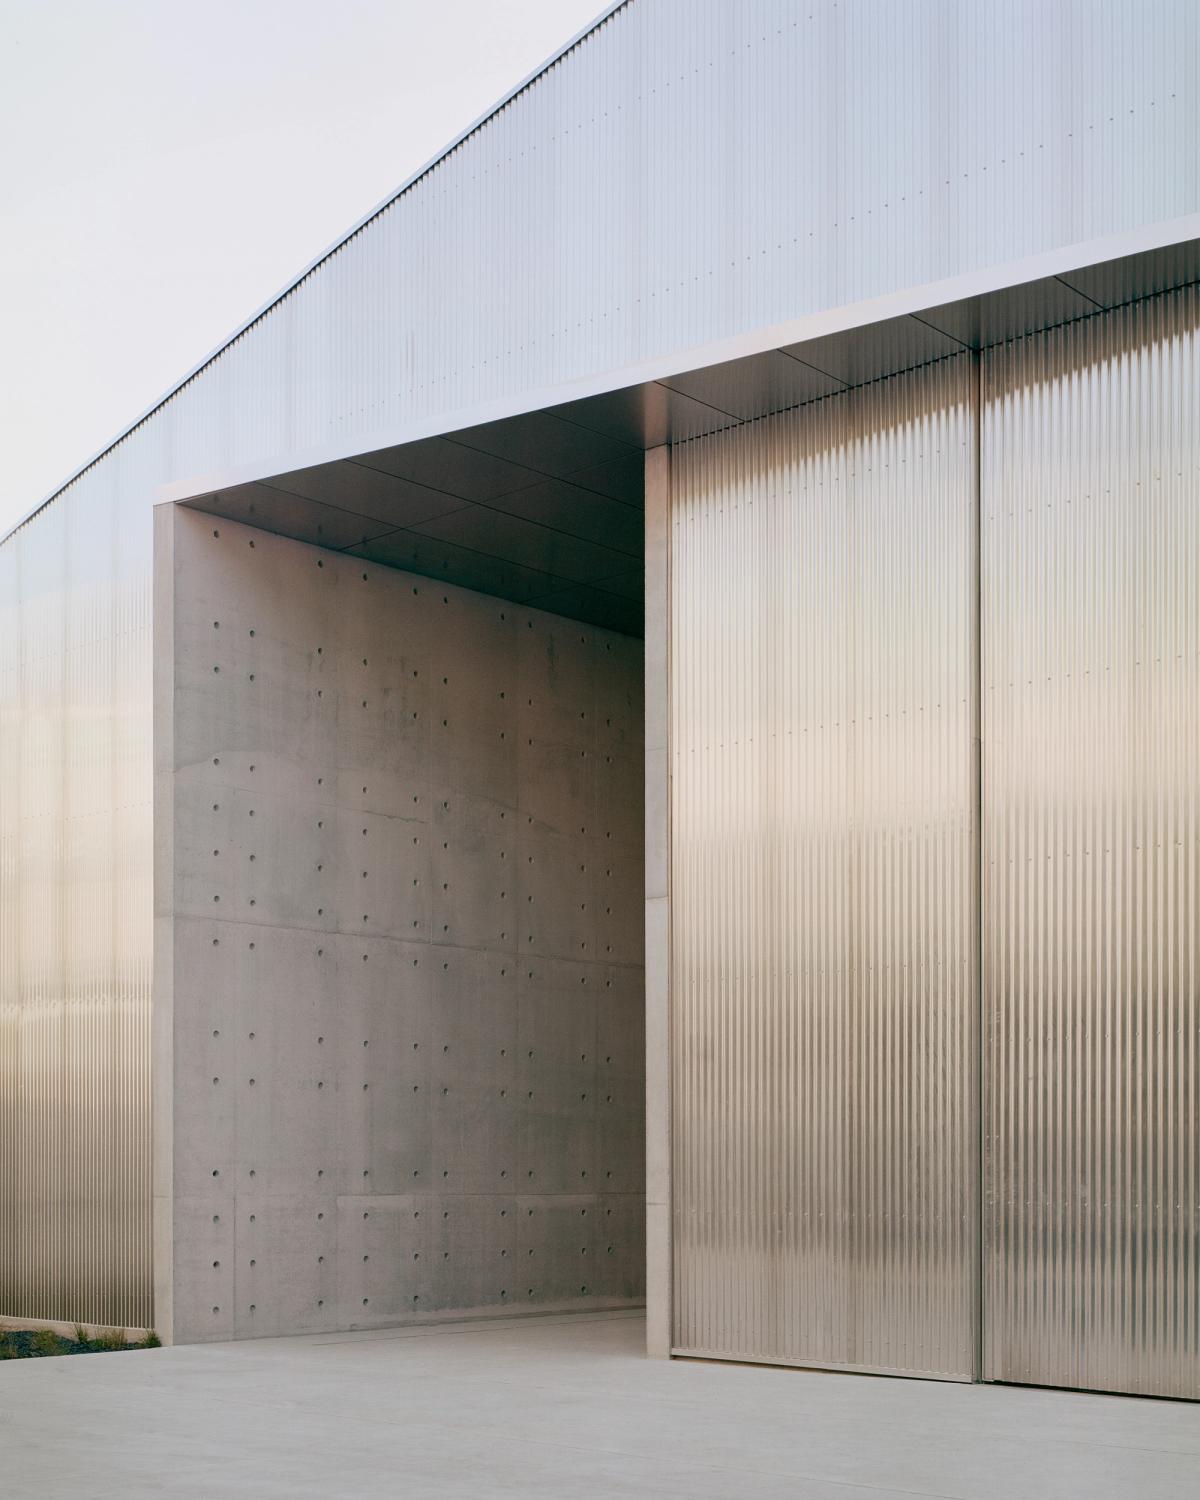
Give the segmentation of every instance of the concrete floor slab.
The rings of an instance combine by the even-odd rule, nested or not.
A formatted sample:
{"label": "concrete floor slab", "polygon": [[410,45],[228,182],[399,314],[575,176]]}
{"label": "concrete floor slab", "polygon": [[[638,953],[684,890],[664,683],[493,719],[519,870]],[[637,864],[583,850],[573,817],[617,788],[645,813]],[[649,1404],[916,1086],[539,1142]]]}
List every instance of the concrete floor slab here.
{"label": "concrete floor slab", "polygon": [[642,1316],[619,1313],[492,1321],[15,1362],[0,1364],[0,1438],[4,1494],[11,1497],[312,1496],[731,1497],[786,1500],[1011,1500],[1181,1500],[1195,1495],[1200,1465],[1200,1406],[1075,1393],[645,1359]]}

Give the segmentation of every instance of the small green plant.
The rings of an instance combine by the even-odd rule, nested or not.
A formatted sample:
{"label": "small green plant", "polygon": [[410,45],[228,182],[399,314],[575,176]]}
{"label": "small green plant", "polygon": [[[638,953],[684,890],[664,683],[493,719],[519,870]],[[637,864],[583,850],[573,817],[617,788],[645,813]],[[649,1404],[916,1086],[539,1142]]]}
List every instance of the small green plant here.
{"label": "small green plant", "polygon": [[127,1329],[110,1328],[89,1334],[83,1326],[76,1324],[72,1336],[63,1336],[49,1329],[0,1329],[0,1360],[116,1351],[134,1348],[161,1348],[161,1341],[154,1329],[139,1335],[135,1342],[130,1343]]}
{"label": "small green plant", "polygon": [[73,1340],[64,1337],[49,1329],[11,1329],[0,1332],[0,1358],[5,1359],[56,1356],[61,1354],[79,1352],[79,1348]]}

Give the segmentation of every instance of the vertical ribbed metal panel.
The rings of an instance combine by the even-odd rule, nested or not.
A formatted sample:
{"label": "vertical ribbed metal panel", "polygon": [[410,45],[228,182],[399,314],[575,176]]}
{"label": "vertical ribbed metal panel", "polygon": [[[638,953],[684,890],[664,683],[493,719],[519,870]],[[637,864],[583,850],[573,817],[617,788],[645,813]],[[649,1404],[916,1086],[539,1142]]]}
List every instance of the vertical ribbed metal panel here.
{"label": "vertical ribbed metal panel", "polygon": [[[557,60],[318,265],[77,478],[3,552],[5,775],[0,905],[4,908],[5,1109],[11,1108],[18,1010],[84,993],[138,1004],[132,938],[75,950],[95,971],[54,973],[50,925],[82,922],[73,898],[100,902],[104,861],[131,891],[142,877],[126,825],[150,799],[114,802],[113,831],[83,858],[59,843],[38,856],[23,806],[47,829],[100,829],[70,798],[94,759],[109,698],[87,696],[109,667],[60,689],[93,708],[44,708],[57,679],[33,670],[14,641],[34,641],[31,611],[92,610],[119,663],[135,637],[85,598],[75,549],[92,546],[115,578],[123,548],[148,599],[150,506],[162,483],[292,456],[418,423],[453,428],[490,401],[514,408],[589,379],[616,384],[621,371],[804,316],[1193,214],[1200,203],[1200,92],[1193,87],[1200,12],[1189,0],[1098,0],[1094,4],[923,0],[897,7],[864,0],[630,0]],[[148,666],[144,708],[131,709],[132,756],[150,758]],[[37,583],[33,558],[59,556]],[[150,921],[148,894],[128,930]],[[122,519],[97,547],[95,531]],[[85,660],[64,645],[63,664]]]}
{"label": "vertical ribbed metal panel", "polygon": [[[1200,9],[1188,0],[1006,0],[909,0],[901,5],[849,0],[629,0],[458,143],[221,350],[99,462],[108,471],[122,449],[149,476],[140,501],[149,507],[157,485],[273,460],[286,471],[289,457],[420,422],[461,427],[467,413],[613,373],[792,320],[1200,211],[1200,93],[1192,85],[1200,39]],[[93,467],[77,482],[92,492]]]}
{"label": "vertical ribbed metal panel", "polygon": [[1192,287],[997,349],[983,356],[982,595],[984,774],[985,1375],[996,1379],[1200,1397],[1200,438],[1200,294]]}
{"label": "vertical ribbed metal panel", "polygon": [[149,520],[141,493],[129,501],[74,493],[17,534],[0,552],[0,1315],[142,1328],[151,1325],[149,1040],[152,915]]}
{"label": "vertical ribbed metal panel", "polygon": [[976,634],[976,411],[973,356],[967,355],[672,450],[671,533],[672,995],[675,1342],[680,1353],[971,1377],[976,1370],[978,1162]]}

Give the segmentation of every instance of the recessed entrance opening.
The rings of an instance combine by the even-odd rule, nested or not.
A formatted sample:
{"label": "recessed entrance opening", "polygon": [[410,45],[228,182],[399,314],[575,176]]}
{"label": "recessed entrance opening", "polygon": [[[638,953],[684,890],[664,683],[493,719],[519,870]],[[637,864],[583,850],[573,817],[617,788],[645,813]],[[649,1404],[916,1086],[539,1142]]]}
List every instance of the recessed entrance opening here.
{"label": "recessed entrance opening", "polygon": [[158,698],[160,742],[173,744],[175,1123],[190,1151],[175,1163],[172,1334],[178,1340],[373,1326],[456,1315],[638,1306],[645,1297],[645,1105],[643,952],[642,449],[547,417],[521,451],[496,440],[493,453],[440,439],[251,488],[250,494],[158,511],[159,591],[169,578],[174,676]]}
{"label": "recessed entrance opening", "polygon": [[[1082,621],[1101,537],[1174,538],[1162,555],[1185,559],[1187,506],[1153,468],[1131,483],[1166,498],[1094,509],[1109,480],[1072,495],[1055,466],[1064,450],[1086,452],[1104,477],[1122,472],[1088,406],[1067,407],[1059,429],[1014,426],[1010,393],[1053,404],[1062,372],[1094,380],[1133,351],[1147,391],[1165,350],[1194,349],[1195,279],[1187,255],[1098,267],[497,423],[182,495],[161,513],[162,578],[173,578],[174,676],[169,686],[176,929],[176,1058],[190,1056],[187,1133],[214,1161],[175,1188],[174,1245],[202,1246],[196,1266],[175,1255],[177,1338],[338,1326],[514,1307],[609,1307],[647,1297],[650,1352],[992,1379],[1032,1374],[1009,1287],[1046,1277],[1003,1251],[1022,1206],[1005,1185],[1033,1135],[999,1130],[988,1109],[1038,1075],[995,1042],[1025,1000],[991,958],[1024,952],[994,875],[1011,789],[1050,763],[1032,733],[1017,757],[989,683],[1035,677],[1009,667],[1040,604],[1027,559],[1059,546]],[[273,1214],[267,1249],[287,1275],[267,1329],[239,1274],[231,1312],[216,1297],[227,1211],[252,1272],[264,1264],[252,1226]],[[1163,1392],[1163,1369],[1065,1366],[1066,1338],[1040,1379]],[[1034,513],[1005,465],[1026,451],[1051,528],[1031,546],[996,517]],[[283,1016],[289,1029],[264,1112],[254,1042]],[[1162,629],[1183,631],[1185,588],[1159,570]],[[1087,1097],[1088,1056],[1043,1074]],[[211,1033],[195,1030],[213,993],[234,1000]],[[1181,482],[1185,464],[1161,444],[1153,461]],[[1181,400],[1195,392],[1186,359],[1170,368]],[[1147,760],[1129,782],[1140,797],[1160,772]],[[1098,818],[1120,767],[1091,788]],[[296,1185],[315,1161],[336,1185]],[[231,1110],[218,1093],[231,1070],[241,1094]],[[239,835],[267,808],[270,837]],[[1130,1076],[1161,1085],[1135,1049]],[[1127,629],[1113,659],[1140,664]],[[334,1077],[336,1109],[309,1106]],[[275,955],[259,976],[252,955],[259,940]],[[392,840],[376,862],[356,839]],[[1088,889],[1087,843],[1071,878]],[[1047,1223],[1076,1210],[1047,1197]],[[646,646],[637,639],[644,561]],[[1121,1139],[1114,1113],[1095,1140]]]}

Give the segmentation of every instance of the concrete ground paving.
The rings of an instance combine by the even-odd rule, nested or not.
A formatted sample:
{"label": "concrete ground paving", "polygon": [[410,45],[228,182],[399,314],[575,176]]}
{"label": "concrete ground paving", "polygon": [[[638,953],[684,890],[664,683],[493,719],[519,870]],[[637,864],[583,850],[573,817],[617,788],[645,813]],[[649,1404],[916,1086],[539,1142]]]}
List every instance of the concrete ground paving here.
{"label": "concrete ground paving", "polygon": [[9,1497],[261,1496],[408,1497],[753,1497],[757,1500],[1044,1500],[1194,1500],[1200,1493],[1200,1406],[1075,1393],[644,1358],[642,1316],[619,1313],[514,1319],[0,1363],[0,1492]]}

